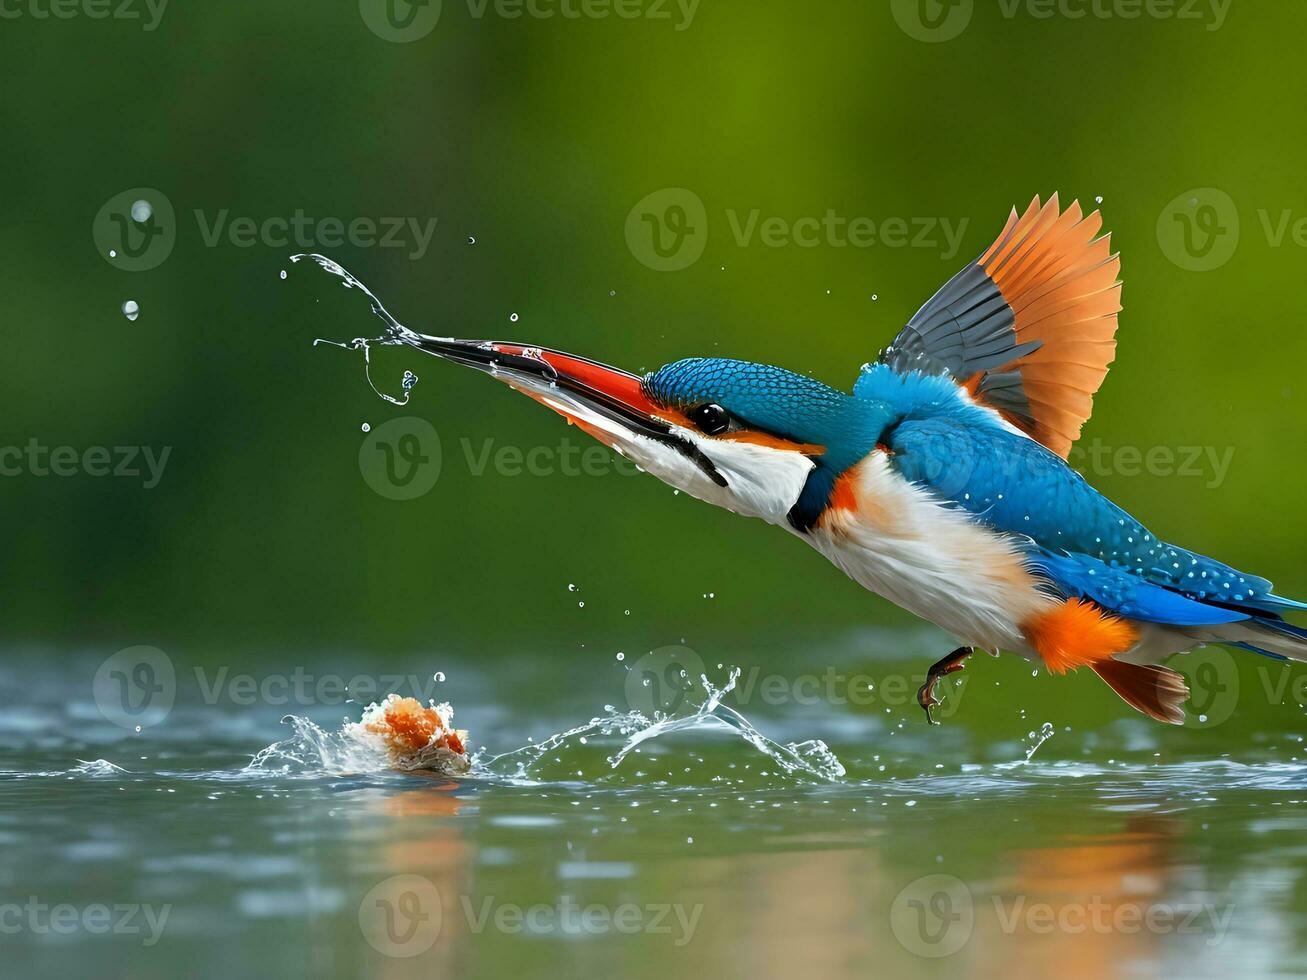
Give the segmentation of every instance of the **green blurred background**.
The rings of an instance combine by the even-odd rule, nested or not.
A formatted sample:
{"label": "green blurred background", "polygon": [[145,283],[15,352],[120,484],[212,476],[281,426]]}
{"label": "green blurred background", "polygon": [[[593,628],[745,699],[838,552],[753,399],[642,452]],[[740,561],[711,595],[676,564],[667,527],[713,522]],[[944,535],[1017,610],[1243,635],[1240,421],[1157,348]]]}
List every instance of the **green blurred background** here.
{"label": "green blurred background", "polygon": [[[575,665],[684,638],[703,651],[781,637],[817,644],[865,626],[912,621],[860,589],[791,537],[676,495],[648,476],[475,475],[463,447],[557,447],[585,439],[558,418],[484,378],[437,361],[378,357],[376,379],[389,391],[406,367],[421,376],[405,408],[385,404],[366,386],[360,357],[310,342],[377,332],[360,296],[287,258],[297,247],[208,243],[203,230],[226,218],[438,219],[429,246],[309,248],[331,254],[418,331],[538,342],[632,368],[649,369],[685,355],[727,353],[850,384],[929,294],[994,238],[1011,206],[1058,190],[1065,201],[1101,199],[1107,227],[1124,259],[1119,356],[1084,439],[1109,448],[1211,447],[1229,472],[1216,480],[1210,463],[1194,473],[1137,474],[1128,465],[1089,475],[1158,533],[1271,577],[1285,595],[1307,595],[1302,492],[1304,251],[1279,224],[1307,216],[1302,55],[1307,7],[1235,2],[1108,18],[979,2],[956,37],[924,42],[899,25],[914,4],[701,0],[690,19],[505,16],[447,0],[434,30],[410,43],[393,43],[367,27],[369,2],[168,5],[152,31],[140,19],[36,16],[44,0],[1,22],[6,97],[0,175],[11,199],[0,233],[6,284],[5,445],[173,447],[162,479],[4,476],[6,561],[0,567],[7,635],[46,649],[159,645],[188,657],[439,647],[493,654],[525,643]],[[944,219],[966,229],[956,256],[941,242],[865,247],[741,244],[731,227],[768,218]],[[440,432],[444,465],[433,489],[415,501],[373,493],[360,474],[361,425],[417,414]],[[177,214],[175,249],[163,264],[141,273],[116,268],[92,240],[96,212],[134,187],[156,188]],[[684,188],[704,203],[709,237],[701,258],[681,271],[656,271],[627,245],[627,216],[660,188]],[[1186,269],[1158,240],[1171,203],[1194,188],[1216,188],[1232,202],[1238,245],[1209,272]],[[1231,203],[1204,190],[1232,236]]]}

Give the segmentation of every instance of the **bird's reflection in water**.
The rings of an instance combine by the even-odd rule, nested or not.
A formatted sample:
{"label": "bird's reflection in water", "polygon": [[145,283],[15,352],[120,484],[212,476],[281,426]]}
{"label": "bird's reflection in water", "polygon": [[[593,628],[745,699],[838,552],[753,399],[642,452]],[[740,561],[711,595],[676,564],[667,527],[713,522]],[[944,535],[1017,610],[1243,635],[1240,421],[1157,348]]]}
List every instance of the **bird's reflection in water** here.
{"label": "bird's reflection in water", "polygon": [[459,902],[471,889],[471,871],[475,849],[465,838],[454,818],[467,803],[457,792],[460,784],[433,773],[410,773],[421,785],[377,799],[371,812],[384,818],[379,826],[384,841],[374,852],[380,859],[380,867],[359,870],[360,893],[366,892],[360,912],[361,922],[368,920],[364,930],[379,942],[381,955],[367,955],[368,974],[391,980],[454,976],[466,952],[467,922]]}
{"label": "bird's reflection in water", "polygon": [[977,887],[971,975],[979,977],[1099,978],[1126,975],[1151,975],[1161,971],[1162,946],[1173,938],[1204,948],[1213,924],[1205,914],[1185,922],[1196,903],[1177,882],[1177,844],[1183,829],[1179,821],[1151,816],[1132,818],[1119,832],[1063,838],[1059,845],[1016,850],[1013,874],[994,883],[983,895]]}

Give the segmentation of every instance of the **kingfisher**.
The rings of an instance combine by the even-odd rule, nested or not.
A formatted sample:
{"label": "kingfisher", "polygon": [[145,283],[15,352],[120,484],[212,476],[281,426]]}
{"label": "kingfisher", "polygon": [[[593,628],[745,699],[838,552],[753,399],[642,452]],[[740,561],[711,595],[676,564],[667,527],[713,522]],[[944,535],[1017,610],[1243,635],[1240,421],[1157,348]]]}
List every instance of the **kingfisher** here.
{"label": "kingfisher", "polygon": [[1097,211],[1085,217],[1077,201],[1062,211],[1056,194],[1012,213],[995,241],[924,304],[846,392],[780,367],[721,357],[684,358],[641,376],[572,354],[525,344],[435,337],[416,333],[396,322],[373,296],[373,308],[391,327],[384,343],[402,343],[487,373],[541,403],[672,487],[738,514],[761,519],[800,537],[857,583],[950,633],[959,646],[930,666],[917,696],[929,722],[940,678],[960,669],[976,650],[1014,653],[1058,675],[1086,666],[1133,708],[1158,721],[1181,725],[1189,692],[1183,676],[1164,662],[1172,655],[1217,642],[1281,660],[1307,661],[1307,632],[1283,617],[1307,604],[1275,595],[1270,581],[1165,540],[1091,486],[1067,461],[1115,355],[1121,291],[1120,264]]}

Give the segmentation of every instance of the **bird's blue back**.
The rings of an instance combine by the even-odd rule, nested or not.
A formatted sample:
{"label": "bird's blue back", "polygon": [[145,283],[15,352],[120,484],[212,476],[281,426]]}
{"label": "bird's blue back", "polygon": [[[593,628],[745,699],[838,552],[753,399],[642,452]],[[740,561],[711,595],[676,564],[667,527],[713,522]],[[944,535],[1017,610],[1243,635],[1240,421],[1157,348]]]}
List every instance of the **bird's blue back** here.
{"label": "bird's blue back", "polygon": [[[1189,625],[1228,622],[1298,606],[1271,594],[1271,582],[1161,540],[1136,519],[1093,488],[1060,457],[1033,440],[1005,425],[994,413],[968,402],[950,377],[897,372],[882,364],[866,367],[854,390],[857,398],[890,405],[895,419],[881,438],[893,453],[893,464],[904,477],[974,515],[983,525],[1027,538],[1031,564],[1067,594],[1089,596],[1111,610],[1140,619]],[[1162,590],[1193,601],[1177,602]]]}

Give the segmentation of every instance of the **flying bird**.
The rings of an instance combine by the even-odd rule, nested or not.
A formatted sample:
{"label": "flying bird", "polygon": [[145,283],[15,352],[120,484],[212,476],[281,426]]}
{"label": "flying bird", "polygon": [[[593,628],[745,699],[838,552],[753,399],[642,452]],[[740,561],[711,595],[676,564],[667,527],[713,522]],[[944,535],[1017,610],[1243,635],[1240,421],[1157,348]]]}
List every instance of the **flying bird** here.
{"label": "flying bird", "polygon": [[718,357],[685,358],[640,376],[561,351],[521,344],[432,337],[408,330],[373,303],[392,329],[385,343],[406,343],[439,357],[478,368],[552,409],[673,487],[742,515],[759,518],[799,536],[855,581],[953,635],[960,646],[931,666],[917,697],[929,720],[938,682],[977,650],[1014,652],[1056,674],[1087,666],[1132,707],[1159,721],[1180,725],[1189,691],[1181,674],[1162,663],[1173,654],[1216,642],[1280,659],[1307,660],[1307,631],[1283,620],[1284,613],[1307,605],[1274,595],[1271,582],[1165,540],[1088,484],[1066,461],[1115,356],[1120,294],[1119,265],[1097,212],[1084,217],[1078,202],[1062,211],[1056,195],[1011,215],[994,243],[935,293],[846,392],[776,366]]}

